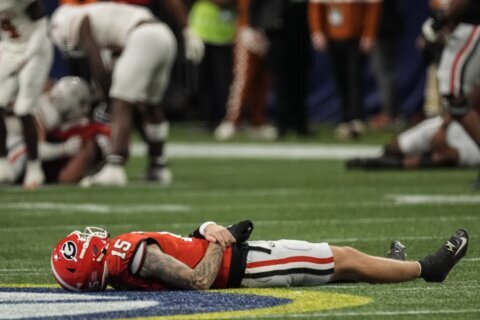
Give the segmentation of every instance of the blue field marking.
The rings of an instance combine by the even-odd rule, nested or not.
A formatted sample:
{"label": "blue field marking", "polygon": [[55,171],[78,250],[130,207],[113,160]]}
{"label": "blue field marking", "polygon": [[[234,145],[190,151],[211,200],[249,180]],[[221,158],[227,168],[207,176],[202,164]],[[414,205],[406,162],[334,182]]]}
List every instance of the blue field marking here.
{"label": "blue field marking", "polygon": [[0,288],[0,319],[16,318],[51,319],[102,319],[184,315],[203,313],[211,313],[248,310],[260,308],[267,308],[292,303],[291,299],[263,296],[251,294],[193,291],[138,292],[118,291],[110,290],[98,293],[69,293],[61,289],[35,288]]}

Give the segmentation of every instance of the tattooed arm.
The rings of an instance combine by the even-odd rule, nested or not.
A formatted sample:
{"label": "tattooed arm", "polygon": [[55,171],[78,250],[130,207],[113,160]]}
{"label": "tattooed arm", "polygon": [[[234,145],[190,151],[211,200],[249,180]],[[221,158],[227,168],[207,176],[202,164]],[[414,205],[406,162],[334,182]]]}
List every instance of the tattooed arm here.
{"label": "tattooed arm", "polygon": [[220,246],[211,242],[203,258],[194,269],[192,269],[180,261],[167,254],[163,253],[159,246],[155,244],[148,245],[146,252],[146,256],[141,270],[139,275],[146,278],[154,278],[160,280],[175,289],[185,289],[204,290],[209,289],[217,277],[223,257],[223,252]]}

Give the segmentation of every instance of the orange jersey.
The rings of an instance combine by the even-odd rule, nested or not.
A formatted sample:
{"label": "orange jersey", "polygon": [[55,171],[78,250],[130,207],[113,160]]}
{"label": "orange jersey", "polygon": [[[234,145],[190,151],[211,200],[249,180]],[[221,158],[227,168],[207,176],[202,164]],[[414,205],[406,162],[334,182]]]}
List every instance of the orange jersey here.
{"label": "orange jersey", "polygon": [[381,0],[310,0],[308,9],[310,30],[311,33],[318,32],[322,32],[329,38],[339,40],[366,38],[373,38],[376,36],[381,6]]}
{"label": "orange jersey", "polygon": [[[207,240],[179,236],[166,232],[133,232],[131,233],[123,234],[111,240],[106,256],[106,261],[108,268],[108,274],[109,284],[117,289],[126,290],[132,290],[155,291],[172,289],[167,284],[163,283],[159,280],[141,278],[138,274],[141,268],[145,254],[146,245],[151,244],[158,244],[163,252],[182,262],[193,269],[203,258],[209,245]],[[228,283],[232,256],[232,249],[230,246],[224,253],[222,264],[217,277],[211,288],[226,288]]]}

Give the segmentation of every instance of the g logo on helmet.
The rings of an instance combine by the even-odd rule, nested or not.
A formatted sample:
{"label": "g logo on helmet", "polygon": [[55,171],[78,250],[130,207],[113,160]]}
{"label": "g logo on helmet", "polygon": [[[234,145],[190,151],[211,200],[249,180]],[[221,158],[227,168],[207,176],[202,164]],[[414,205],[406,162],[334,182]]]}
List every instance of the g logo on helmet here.
{"label": "g logo on helmet", "polygon": [[70,260],[74,259],[76,256],[77,250],[76,245],[75,243],[71,241],[68,241],[63,244],[61,252],[65,258],[65,259]]}

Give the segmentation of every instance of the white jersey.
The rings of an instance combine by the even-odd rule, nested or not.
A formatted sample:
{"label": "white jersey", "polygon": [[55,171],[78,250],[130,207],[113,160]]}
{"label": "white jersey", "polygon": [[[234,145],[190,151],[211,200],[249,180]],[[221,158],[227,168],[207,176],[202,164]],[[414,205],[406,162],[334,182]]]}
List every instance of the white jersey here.
{"label": "white jersey", "polygon": [[[54,106],[49,97],[48,94],[44,94],[38,99],[38,104],[34,111],[34,115],[39,124],[47,131],[49,131],[61,125],[62,121],[60,114],[56,107]],[[19,121],[18,117],[13,116],[11,117],[7,117],[7,130],[9,135],[16,136],[22,136],[22,132],[21,125]]]}
{"label": "white jersey", "polygon": [[14,43],[18,44],[27,42],[35,29],[34,21],[27,15],[26,10],[30,4],[36,0],[0,0],[0,20],[1,26],[0,41],[7,43]]}
{"label": "white jersey", "polygon": [[156,19],[152,13],[147,9],[142,7],[115,3],[106,3],[95,3],[87,5],[75,7],[72,11],[72,15],[67,27],[69,31],[66,41],[70,42],[69,47],[78,47],[78,39],[81,23],[86,16],[88,16],[92,33],[99,47],[103,49],[116,48],[123,48],[130,31],[140,23],[146,21],[155,21]]}

